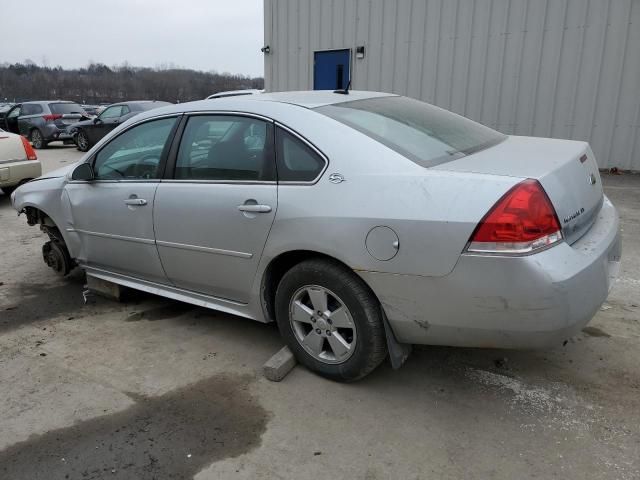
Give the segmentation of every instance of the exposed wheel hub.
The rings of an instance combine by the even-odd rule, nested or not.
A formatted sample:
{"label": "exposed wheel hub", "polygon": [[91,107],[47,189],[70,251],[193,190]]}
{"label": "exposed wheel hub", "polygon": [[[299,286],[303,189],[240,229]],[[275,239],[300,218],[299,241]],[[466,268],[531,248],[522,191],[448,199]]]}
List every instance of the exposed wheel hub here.
{"label": "exposed wheel hub", "polygon": [[42,252],[45,263],[57,273],[62,276],[67,275],[70,271],[72,267],[72,261],[65,246],[60,244],[58,241],[50,241],[43,244]]}

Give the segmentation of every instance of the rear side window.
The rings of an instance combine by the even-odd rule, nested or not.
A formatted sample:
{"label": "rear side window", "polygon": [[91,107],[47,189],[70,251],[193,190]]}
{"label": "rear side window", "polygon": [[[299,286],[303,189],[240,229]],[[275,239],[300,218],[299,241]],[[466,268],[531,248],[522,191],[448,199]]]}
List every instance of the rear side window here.
{"label": "rear side window", "polygon": [[492,146],[502,141],[506,136],[494,130],[468,119],[432,105],[405,97],[391,96],[352,101],[319,107],[315,110],[361,132],[424,167],[430,167],[468,155]]}
{"label": "rear side window", "polygon": [[275,168],[273,156],[273,126],[265,121],[248,117],[222,115],[192,116],[186,125],[180,145],[176,162],[175,178],[185,180],[246,181],[271,181],[275,179]]}
{"label": "rear side window", "polygon": [[25,116],[28,115],[34,115],[38,114],[43,113],[43,109],[41,105],[37,104],[26,104],[22,106],[22,111],[21,115]]}
{"label": "rear side window", "polygon": [[315,180],[325,167],[325,160],[307,145],[297,137],[278,127],[277,134],[277,151],[276,149],[277,162],[278,180],[284,182],[310,182]]}
{"label": "rear side window", "polygon": [[77,104],[73,103],[50,103],[49,106],[51,113],[56,114],[83,114],[85,113],[81,106]]}

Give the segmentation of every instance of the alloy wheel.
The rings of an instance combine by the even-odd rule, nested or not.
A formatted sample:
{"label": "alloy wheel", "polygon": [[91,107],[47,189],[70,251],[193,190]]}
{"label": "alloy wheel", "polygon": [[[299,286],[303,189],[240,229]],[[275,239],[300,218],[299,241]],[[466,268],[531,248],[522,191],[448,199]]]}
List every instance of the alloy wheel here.
{"label": "alloy wheel", "polygon": [[289,318],[295,337],[300,344],[314,359],[327,364],[340,364],[349,359],[355,350],[357,338],[356,326],[350,311],[341,299],[328,289],[315,285],[307,285],[298,289],[292,297],[289,307]]}
{"label": "alloy wheel", "polygon": [[38,149],[42,148],[43,141],[42,136],[42,135],[39,130],[35,129],[31,134],[31,142],[36,149]]}
{"label": "alloy wheel", "polygon": [[88,140],[85,133],[83,132],[79,132],[77,138],[77,142],[78,146],[81,151],[86,151],[89,149]]}

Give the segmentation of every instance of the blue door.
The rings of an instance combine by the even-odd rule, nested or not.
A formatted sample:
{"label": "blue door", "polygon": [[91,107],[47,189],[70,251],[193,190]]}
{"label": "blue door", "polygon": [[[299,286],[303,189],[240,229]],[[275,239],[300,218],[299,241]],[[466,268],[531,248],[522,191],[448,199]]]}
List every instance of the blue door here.
{"label": "blue door", "polygon": [[323,51],[314,53],[314,90],[334,90],[347,88],[350,78],[350,49],[341,50]]}

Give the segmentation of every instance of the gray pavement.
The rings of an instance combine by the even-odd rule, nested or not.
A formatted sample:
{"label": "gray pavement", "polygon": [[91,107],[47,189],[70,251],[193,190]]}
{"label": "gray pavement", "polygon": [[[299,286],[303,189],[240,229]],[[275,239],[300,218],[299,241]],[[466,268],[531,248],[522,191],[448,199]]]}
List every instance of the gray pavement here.
{"label": "gray pavement", "polygon": [[[564,347],[538,352],[418,347],[401,370],[393,371],[387,364],[359,383],[344,385],[324,380],[297,366],[280,384],[262,378],[261,365],[282,347],[277,328],[140,293],[120,304],[99,298],[93,304],[83,305],[81,271],[62,280],[41,262],[42,233],[13,212],[6,197],[0,194],[0,364],[0,479],[219,479],[315,479],[324,477],[358,479],[512,479],[516,478],[639,479],[640,470],[640,175],[604,176],[605,189],[622,215],[624,249],[621,276],[609,299],[587,329]],[[81,154],[68,146],[39,151],[46,172],[77,160]]]}

